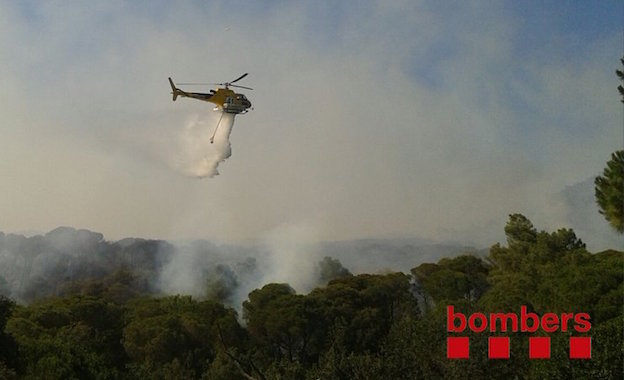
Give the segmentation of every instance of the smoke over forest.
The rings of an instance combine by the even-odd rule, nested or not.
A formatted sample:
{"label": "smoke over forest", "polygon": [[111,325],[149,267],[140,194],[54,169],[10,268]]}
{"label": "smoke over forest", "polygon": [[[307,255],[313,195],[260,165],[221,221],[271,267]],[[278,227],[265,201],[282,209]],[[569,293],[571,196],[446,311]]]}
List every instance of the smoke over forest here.
{"label": "smoke over forest", "polygon": [[0,233],[0,294],[24,303],[28,303],[40,298],[70,294],[103,283],[118,283],[126,289],[118,289],[118,297],[130,298],[138,293],[160,295],[178,294],[191,295],[199,299],[215,299],[238,309],[251,291],[271,282],[288,283],[298,292],[305,293],[333,278],[344,274],[387,271],[406,271],[419,264],[476,250],[456,245],[441,245],[415,239],[395,240],[364,240],[300,244],[293,240],[269,239],[265,242],[249,245],[218,244],[203,240],[180,243],[132,238],[108,242],[101,233],[67,227],[60,227],[45,234],[28,237],[21,235]]}
{"label": "smoke over forest", "polygon": [[[418,240],[367,240],[315,243],[305,243],[306,230],[289,227],[255,245],[218,244],[203,240],[177,243],[131,238],[109,243],[100,233],[64,227],[33,237],[0,233],[0,369],[0,378],[181,378],[240,379],[339,379],[483,378],[491,370],[506,377],[537,378],[617,378],[622,372],[622,252],[611,250],[591,254],[573,230],[562,228],[554,232],[538,231],[524,215],[512,214],[504,229],[508,245],[494,244],[487,252],[454,245],[429,244]],[[568,360],[568,334],[551,334],[552,359],[539,361],[529,357],[526,334],[512,334],[509,345],[513,353],[508,360],[485,360],[490,334],[470,334],[471,360],[445,360],[448,321],[444,310],[449,304],[465,315],[476,309],[490,312],[531,307],[533,315],[558,315],[548,311],[569,310],[590,316],[591,332],[590,360]]]}

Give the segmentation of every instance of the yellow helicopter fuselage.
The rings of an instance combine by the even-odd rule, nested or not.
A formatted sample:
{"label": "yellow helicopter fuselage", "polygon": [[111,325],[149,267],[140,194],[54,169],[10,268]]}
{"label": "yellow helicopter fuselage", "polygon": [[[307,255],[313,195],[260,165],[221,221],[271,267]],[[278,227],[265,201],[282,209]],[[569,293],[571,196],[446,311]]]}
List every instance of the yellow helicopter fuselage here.
{"label": "yellow helicopter fuselage", "polygon": [[227,113],[239,114],[240,113],[246,113],[247,109],[251,107],[251,103],[244,94],[238,93],[228,88],[219,88],[214,92],[213,96],[206,100],[216,105],[223,111]]}
{"label": "yellow helicopter fuselage", "polygon": [[251,106],[251,103],[244,94],[238,93],[226,87],[215,90],[210,90],[210,93],[202,93],[188,92],[181,90],[174,85],[173,81],[169,77],[169,81],[172,89],[173,101],[175,101],[178,96],[192,98],[213,103],[222,111],[231,114],[237,114],[246,113]]}

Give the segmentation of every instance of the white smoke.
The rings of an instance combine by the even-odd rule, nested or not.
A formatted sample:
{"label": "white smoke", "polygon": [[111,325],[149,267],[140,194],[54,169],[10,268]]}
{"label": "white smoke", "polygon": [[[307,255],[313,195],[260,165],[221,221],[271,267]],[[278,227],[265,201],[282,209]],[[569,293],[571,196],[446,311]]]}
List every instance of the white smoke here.
{"label": "white smoke", "polygon": [[217,112],[206,118],[202,118],[197,114],[192,116],[188,121],[177,137],[175,154],[173,158],[173,165],[175,169],[187,175],[201,178],[214,176],[219,174],[217,168],[219,164],[231,156],[231,147],[229,138],[233,125],[235,115],[222,112]]}
{"label": "white smoke", "polygon": [[314,268],[320,259],[316,254],[315,247],[318,241],[318,237],[314,228],[306,223],[301,222],[281,225],[275,228],[265,237],[264,244],[268,252],[268,256],[265,265],[262,269],[263,276],[255,286],[259,288],[268,283],[287,283],[299,293],[306,293],[312,290],[319,282]]}
{"label": "white smoke", "polygon": [[167,294],[184,294],[202,298],[205,291],[205,280],[204,276],[205,268],[205,257],[206,253],[188,246],[178,246],[174,249],[172,259],[164,266],[160,272],[159,283],[158,287]]}

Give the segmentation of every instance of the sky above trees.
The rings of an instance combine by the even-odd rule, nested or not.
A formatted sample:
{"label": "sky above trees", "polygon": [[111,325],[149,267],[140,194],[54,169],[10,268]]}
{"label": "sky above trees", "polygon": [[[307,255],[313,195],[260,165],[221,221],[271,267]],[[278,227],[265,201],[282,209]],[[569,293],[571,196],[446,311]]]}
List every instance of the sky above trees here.
{"label": "sky above trees", "polygon": [[[432,1],[333,3],[203,1],[131,3],[123,2],[0,2],[0,73],[3,83],[0,104],[2,198],[0,231],[48,231],[62,224],[103,232],[110,239],[134,236],[171,239],[206,238],[225,240],[263,240],[287,245],[318,240],[408,236],[460,240],[486,245],[502,239],[499,227],[511,213],[521,212],[543,229],[569,225],[567,205],[555,202],[556,195],[567,187],[600,175],[611,153],[622,146],[622,106],[618,98],[616,73],[622,53],[622,4],[586,2],[551,2],[519,5],[514,2],[462,2],[453,6]],[[245,73],[254,112],[237,117],[231,137],[232,157],[220,166],[220,177],[201,180],[185,177],[174,169],[180,154],[179,140],[192,119],[209,126],[219,118],[207,105],[189,100],[172,103],[167,76],[179,81],[219,82],[231,80]],[[590,247],[601,244],[581,235]]]}

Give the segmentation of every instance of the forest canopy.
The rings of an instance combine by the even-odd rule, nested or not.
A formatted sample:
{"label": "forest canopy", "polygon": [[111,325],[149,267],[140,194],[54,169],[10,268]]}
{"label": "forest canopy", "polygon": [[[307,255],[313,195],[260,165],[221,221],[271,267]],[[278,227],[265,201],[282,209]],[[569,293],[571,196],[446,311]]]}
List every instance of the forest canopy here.
{"label": "forest canopy", "polygon": [[[507,243],[493,245],[486,254],[464,254],[414,266],[402,272],[353,274],[336,259],[324,257],[315,269],[323,280],[310,293],[297,293],[288,283],[268,283],[248,293],[240,312],[222,302],[229,297],[238,270],[215,266],[204,297],[159,294],[149,281],[150,268],[157,266],[168,246],[162,244],[135,240],[125,248],[138,245],[143,253],[111,272],[105,265],[92,267],[92,277],[77,277],[63,285],[62,289],[18,303],[7,297],[0,297],[0,378],[197,379],[374,379],[455,378],[619,378],[622,372],[624,315],[623,311],[624,252],[612,250],[591,254],[572,230],[538,231],[527,217],[513,213],[504,227]],[[592,336],[592,360],[569,360],[567,343],[570,333],[553,333],[551,360],[528,360],[527,334],[516,333],[511,336],[512,355],[509,360],[487,360],[487,334],[470,334],[472,355],[468,361],[446,359],[446,305],[453,305],[458,312],[517,312],[522,305],[536,314],[585,312],[591,316],[591,330],[583,335]],[[102,237],[82,233],[84,248],[91,250],[102,242]]]}

